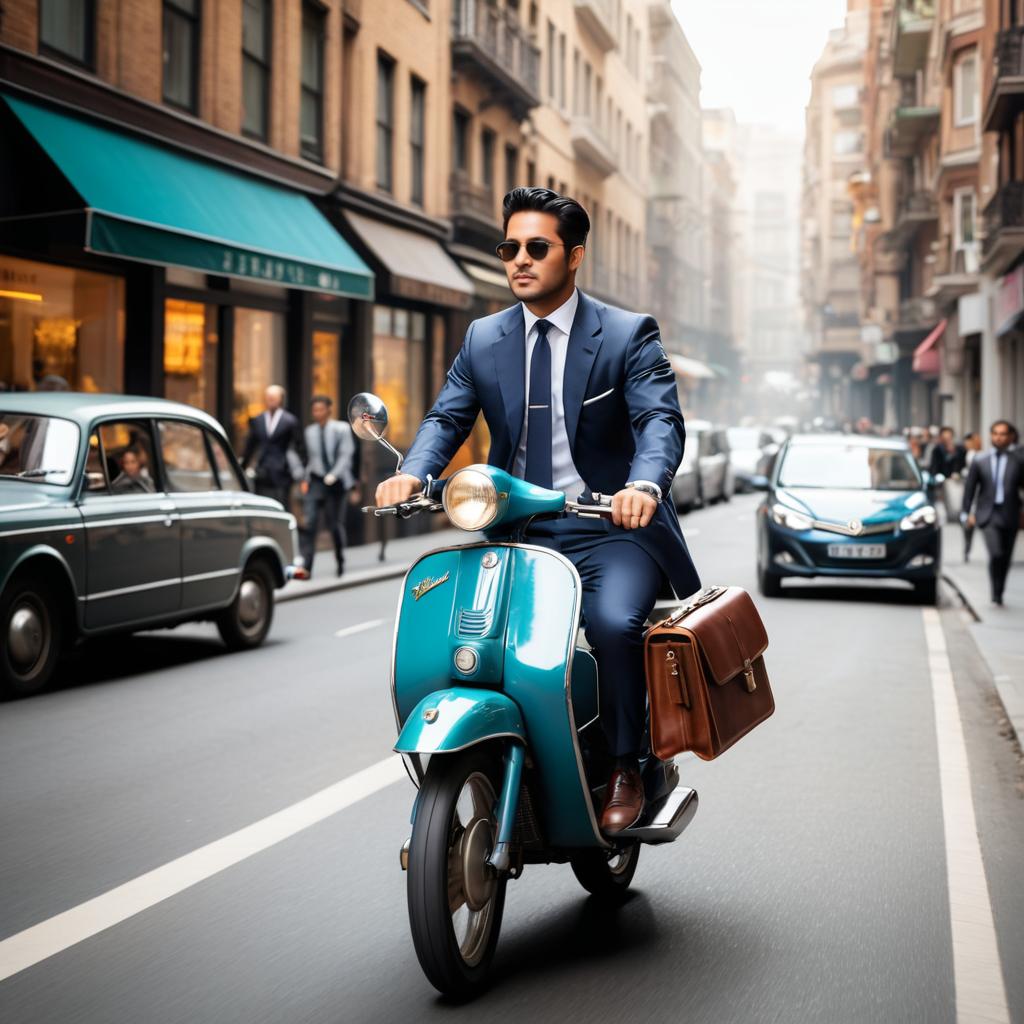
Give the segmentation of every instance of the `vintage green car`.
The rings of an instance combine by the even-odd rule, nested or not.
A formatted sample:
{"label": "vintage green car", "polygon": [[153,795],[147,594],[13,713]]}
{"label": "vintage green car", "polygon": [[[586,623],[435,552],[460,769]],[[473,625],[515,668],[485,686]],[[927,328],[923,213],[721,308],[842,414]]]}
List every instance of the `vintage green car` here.
{"label": "vintage green car", "polygon": [[175,625],[189,620],[214,619],[225,642],[236,650],[260,645],[273,619],[274,591],[292,575],[297,522],[277,501],[251,494],[221,426],[211,417],[189,406],[159,399],[77,393],[39,392],[0,394],[0,695],[17,696],[42,690],[51,677],[61,652],[81,637]]}

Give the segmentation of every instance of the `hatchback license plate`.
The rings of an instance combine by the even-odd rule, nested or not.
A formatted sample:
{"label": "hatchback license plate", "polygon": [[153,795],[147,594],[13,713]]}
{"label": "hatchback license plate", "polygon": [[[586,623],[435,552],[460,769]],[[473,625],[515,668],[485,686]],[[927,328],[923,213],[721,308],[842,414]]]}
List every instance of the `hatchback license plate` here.
{"label": "hatchback license plate", "polygon": [[830,544],[828,548],[828,557],[855,559],[883,559],[886,555],[886,545],[864,545]]}

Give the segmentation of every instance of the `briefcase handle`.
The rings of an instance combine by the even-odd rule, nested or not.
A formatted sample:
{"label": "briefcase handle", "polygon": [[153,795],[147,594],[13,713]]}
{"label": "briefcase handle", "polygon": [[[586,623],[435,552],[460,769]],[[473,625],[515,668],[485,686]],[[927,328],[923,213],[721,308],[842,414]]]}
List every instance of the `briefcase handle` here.
{"label": "briefcase handle", "polygon": [[709,586],[700,591],[685,605],[675,611],[662,625],[667,626],[675,626],[684,618],[694,611],[723,595],[728,588],[723,586]]}

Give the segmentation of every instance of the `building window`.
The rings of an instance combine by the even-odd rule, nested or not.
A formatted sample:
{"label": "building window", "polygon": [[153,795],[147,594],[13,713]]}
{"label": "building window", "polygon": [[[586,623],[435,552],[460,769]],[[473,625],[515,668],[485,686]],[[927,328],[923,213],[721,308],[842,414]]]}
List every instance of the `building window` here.
{"label": "building window", "polygon": [[200,16],[199,0],[163,0],[163,97],[166,102],[193,113],[197,110]]}
{"label": "building window", "polygon": [[976,235],[976,199],[973,189],[959,189],[954,194],[954,249],[959,250],[965,248],[975,241]]}
{"label": "building window", "polygon": [[574,49],[573,58],[573,96],[572,113],[577,116],[581,111],[580,92],[581,94],[581,76],[580,72],[581,64],[579,49]]}
{"label": "building window", "polygon": [[559,37],[559,57],[558,80],[558,101],[559,107],[563,112],[567,110],[567,88],[566,84],[567,70],[567,42],[565,33],[561,33]]}
{"label": "building window", "polygon": [[847,83],[834,86],[831,92],[832,105],[833,109],[840,110],[852,108],[858,106],[860,102],[860,89],[855,83]]}
{"label": "building window", "polygon": [[589,62],[584,63],[582,112],[584,117],[590,118],[591,114],[592,97],[591,95],[593,76],[592,68]]}
{"label": "building window", "polygon": [[547,52],[548,86],[547,91],[550,99],[554,100],[556,96],[556,62],[557,58],[556,49],[556,32],[554,23],[549,19],[547,25]]}
{"label": "building window", "polygon": [[979,111],[978,63],[976,51],[971,51],[954,66],[954,117],[956,126],[972,126],[978,121]]}
{"label": "building window", "polygon": [[243,65],[243,115],[242,128],[245,135],[261,140],[266,140],[268,135],[271,44],[271,14],[272,0],[243,0],[243,24],[242,43]]}
{"label": "building window", "polygon": [[421,80],[413,76],[411,86],[410,135],[411,157],[411,201],[415,204],[422,206],[424,201],[425,133],[426,105],[426,84]]}
{"label": "building window", "polygon": [[202,303],[167,297],[164,307],[164,397],[202,409],[214,416],[217,412],[217,354],[218,332],[216,307]]}
{"label": "building window", "polygon": [[376,137],[376,180],[378,188],[390,192],[393,188],[393,131],[394,109],[394,62],[384,54],[379,52],[377,62]]}
{"label": "building window", "polygon": [[453,115],[453,152],[452,161],[454,170],[463,174],[469,174],[469,147],[470,115],[460,108],[455,108]]}
{"label": "building window", "polygon": [[344,408],[340,405],[339,384],[339,370],[341,354],[341,334],[339,329],[329,329],[325,327],[318,327],[312,331],[312,363],[311,394],[325,395],[331,399],[333,409],[344,413]]}
{"label": "building window", "polygon": [[119,392],[123,389],[124,317],[124,283],[122,278],[0,255],[0,392],[67,389],[86,392]]}
{"label": "building window", "polygon": [[496,135],[491,129],[484,129],[481,136],[481,156],[482,160],[481,171],[482,183],[488,190],[493,190],[495,179],[495,157]]}
{"label": "building window", "polygon": [[427,319],[424,313],[378,305],[374,307],[372,363],[373,373],[373,389],[385,402],[389,415],[389,440],[399,448],[409,447],[426,410],[427,364]]}
{"label": "building window", "polygon": [[536,162],[532,160],[528,160],[526,164],[526,184],[530,187],[535,187],[537,178]]}
{"label": "building window", "polygon": [[93,0],[39,0],[39,41],[41,50],[64,57],[91,68],[94,64],[94,27],[95,13]]}
{"label": "building window", "polygon": [[511,145],[506,145],[505,150],[505,177],[506,191],[510,191],[518,185],[518,160],[519,156],[517,148]]}
{"label": "building window", "polygon": [[837,156],[847,156],[859,154],[862,150],[863,144],[863,137],[861,132],[856,130],[837,131],[833,137],[833,154]]}
{"label": "building window", "polygon": [[263,412],[265,389],[272,384],[284,385],[286,373],[285,314],[237,306],[234,311],[233,358],[233,396],[232,425],[236,449],[240,450],[247,434],[249,419]]}
{"label": "building window", "polygon": [[300,126],[300,149],[302,156],[320,162],[323,156],[323,115],[325,15],[321,9],[310,4],[303,4],[302,20]]}

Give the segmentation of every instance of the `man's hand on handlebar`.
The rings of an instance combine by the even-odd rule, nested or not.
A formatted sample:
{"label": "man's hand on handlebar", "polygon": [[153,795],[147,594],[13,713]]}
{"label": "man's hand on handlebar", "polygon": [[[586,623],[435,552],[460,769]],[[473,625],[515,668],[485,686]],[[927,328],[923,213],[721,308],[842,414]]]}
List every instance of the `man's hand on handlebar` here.
{"label": "man's hand on handlebar", "polygon": [[643,491],[630,487],[618,491],[612,498],[612,520],[614,524],[628,530],[646,527],[651,521],[659,505],[653,496]]}
{"label": "man's hand on handlebar", "polygon": [[421,492],[423,488],[423,482],[417,478],[408,474],[397,474],[380,483],[376,489],[375,501],[378,508],[395,505],[405,502]]}

